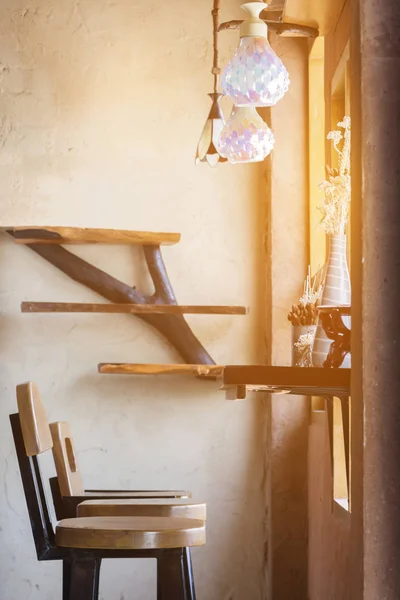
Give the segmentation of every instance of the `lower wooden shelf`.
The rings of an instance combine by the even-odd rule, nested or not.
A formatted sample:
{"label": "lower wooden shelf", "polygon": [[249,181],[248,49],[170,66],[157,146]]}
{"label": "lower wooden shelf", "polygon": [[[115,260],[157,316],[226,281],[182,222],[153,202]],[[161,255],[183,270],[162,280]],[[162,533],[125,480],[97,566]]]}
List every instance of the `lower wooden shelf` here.
{"label": "lower wooden shelf", "polygon": [[120,363],[100,363],[98,366],[98,372],[102,374],[145,375],[182,375],[214,378],[223,376],[224,366],[216,365],[188,364],[142,364]]}

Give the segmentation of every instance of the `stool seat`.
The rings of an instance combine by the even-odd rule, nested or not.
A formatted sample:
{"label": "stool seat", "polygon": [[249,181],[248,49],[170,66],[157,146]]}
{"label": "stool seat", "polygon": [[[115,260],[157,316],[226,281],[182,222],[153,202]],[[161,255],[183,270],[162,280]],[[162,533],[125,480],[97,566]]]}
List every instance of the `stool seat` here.
{"label": "stool seat", "polygon": [[206,520],[206,504],[178,498],[174,499],[160,499],[127,499],[121,500],[117,499],[109,500],[105,499],[99,500],[88,500],[79,504],[77,508],[77,517],[113,516],[130,517],[142,516],[149,517],[175,517],[197,519],[204,521]]}
{"label": "stool seat", "polygon": [[118,490],[114,491],[110,490],[85,490],[84,496],[90,498],[91,496],[100,497],[98,496],[113,498],[119,497],[122,498],[159,498],[163,499],[174,498],[190,498],[192,494],[190,491],[180,490],[140,490],[128,491]]}
{"label": "stool seat", "polygon": [[180,518],[152,517],[82,517],[84,518],[65,519],[59,522],[56,528],[56,545],[60,547],[94,549],[134,550],[191,547],[205,545],[205,526],[203,521],[199,520]]}

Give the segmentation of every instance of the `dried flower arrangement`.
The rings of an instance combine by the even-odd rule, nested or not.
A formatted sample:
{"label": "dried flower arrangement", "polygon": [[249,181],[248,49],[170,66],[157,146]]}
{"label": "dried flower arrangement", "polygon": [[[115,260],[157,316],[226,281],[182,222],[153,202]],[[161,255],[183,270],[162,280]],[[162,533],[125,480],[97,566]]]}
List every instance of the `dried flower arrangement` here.
{"label": "dried flower arrangement", "polygon": [[301,325],[304,326],[308,326],[317,324],[318,318],[318,313],[317,308],[321,299],[323,286],[322,284],[324,273],[324,269],[319,269],[316,275],[311,279],[310,265],[308,268],[308,273],[304,285],[303,294],[296,305],[293,305],[291,310],[288,315],[288,320],[295,326]]}
{"label": "dried flower arrangement", "polygon": [[[345,131],[343,133],[339,130],[334,130],[329,133],[327,138],[333,141],[334,148],[338,154],[338,169],[326,166],[327,179],[322,182],[319,187],[325,194],[325,199],[324,204],[318,208],[323,213],[321,224],[327,235],[337,235],[344,234],[348,222],[351,196],[350,155],[351,141],[350,143],[351,122],[350,117],[345,116],[342,121],[336,125]],[[342,149],[340,150],[339,145],[343,140]]]}

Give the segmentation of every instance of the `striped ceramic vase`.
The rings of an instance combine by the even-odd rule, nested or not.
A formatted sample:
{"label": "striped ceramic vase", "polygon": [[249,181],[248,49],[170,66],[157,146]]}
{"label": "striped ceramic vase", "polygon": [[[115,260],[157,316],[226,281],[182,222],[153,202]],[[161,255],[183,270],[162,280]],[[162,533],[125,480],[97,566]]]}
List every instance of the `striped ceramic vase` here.
{"label": "striped ceramic vase", "polygon": [[[346,252],[347,240],[346,235],[335,235],[328,238],[328,255],[326,277],[321,301],[321,305],[351,305],[351,290],[349,273],[348,269]],[[312,362],[314,367],[322,367],[324,362],[327,357],[330,345],[332,341],[328,339],[320,323],[319,323],[316,331],[313,348],[312,357]],[[343,362],[342,367],[350,367],[350,353]]]}

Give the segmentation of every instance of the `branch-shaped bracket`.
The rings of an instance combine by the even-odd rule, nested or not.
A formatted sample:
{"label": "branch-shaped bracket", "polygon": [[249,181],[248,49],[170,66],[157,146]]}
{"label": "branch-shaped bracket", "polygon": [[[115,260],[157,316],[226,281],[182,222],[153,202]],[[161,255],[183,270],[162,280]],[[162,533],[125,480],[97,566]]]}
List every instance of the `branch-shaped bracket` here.
{"label": "branch-shaped bracket", "polygon": [[[111,302],[118,303],[147,304],[164,304],[177,305],[177,301],[170,281],[168,276],[159,245],[143,241],[143,236],[138,237],[139,241],[125,243],[136,243],[143,246],[145,258],[155,289],[154,295],[149,297],[98,268],[67,250],[60,244],[65,243],[83,243],[81,237],[77,242],[74,236],[77,230],[70,229],[74,242],[67,237],[63,238],[57,237],[57,230],[66,232],[65,228],[34,228],[25,229],[27,236],[24,242],[23,229],[7,231],[19,243],[24,243],[33,251],[75,281],[95,292]],[[182,314],[139,314],[136,316],[153,327],[166,338],[177,351],[186,363],[194,364],[215,365],[214,361],[194,334]],[[110,230],[103,241],[101,237],[97,237],[92,233],[99,230],[85,230],[91,233],[89,242],[96,238],[96,242],[106,241],[110,242]],[[154,242],[154,236],[149,242]],[[47,235],[51,229],[51,236]]]}

